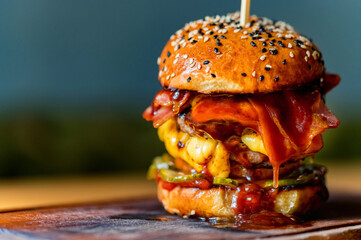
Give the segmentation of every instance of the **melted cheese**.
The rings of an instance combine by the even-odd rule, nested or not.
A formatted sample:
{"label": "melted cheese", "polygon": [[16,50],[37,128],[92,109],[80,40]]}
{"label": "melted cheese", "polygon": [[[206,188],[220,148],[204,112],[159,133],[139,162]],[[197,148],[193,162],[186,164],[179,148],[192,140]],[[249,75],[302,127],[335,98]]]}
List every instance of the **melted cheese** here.
{"label": "melted cheese", "polygon": [[[201,172],[206,164],[210,173],[215,177],[228,177],[230,172],[229,153],[225,148],[221,142],[210,138],[204,138],[197,136],[193,136],[177,129],[177,127],[175,119],[171,119],[158,128],[158,135],[161,141],[163,141],[168,152],[173,158],[181,158],[193,167],[197,172]],[[259,152],[267,155],[261,136],[256,132],[247,128],[243,133],[241,138],[243,143],[252,151]]]}
{"label": "melted cheese", "polygon": [[164,142],[168,153],[175,158],[181,158],[193,167],[196,171],[201,172],[206,164],[209,171],[214,177],[220,177],[224,178],[228,177],[230,171],[229,154],[221,142],[213,139],[196,136],[192,136],[187,133],[178,130],[175,119],[171,119],[158,128],[158,133],[160,140]]}
{"label": "melted cheese", "polygon": [[267,153],[264,147],[264,145],[261,137],[258,133],[253,131],[249,129],[246,129],[243,133],[241,139],[244,144],[251,150],[255,152],[259,152],[264,154],[267,155]]}

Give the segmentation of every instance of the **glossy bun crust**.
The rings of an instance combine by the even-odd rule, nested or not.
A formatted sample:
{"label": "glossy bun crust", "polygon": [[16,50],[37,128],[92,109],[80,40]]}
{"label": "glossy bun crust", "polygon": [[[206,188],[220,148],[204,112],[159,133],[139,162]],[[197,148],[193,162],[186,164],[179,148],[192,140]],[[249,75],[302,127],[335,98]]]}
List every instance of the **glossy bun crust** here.
{"label": "glossy bun crust", "polygon": [[186,24],[184,28],[175,33],[166,45],[158,61],[159,67],[159,80],[163,87],[177,89],[191,90],[203,93],[229,93],[233,94],[264,93],[285,89],[297,88],[303,85],[320,79],[324,73],[325,69],[321,54],[316,45],[308,39],[297,32],[289,25],[281,21],[275,22],[265,18],[251,17],[251,21],[248,25],[241,27],[238,22],[239,12],[224,16],[210,17]]}
{"label": "glossy bun crust", "polygon": [[[183,216],[212,217],[233,217],[237,215],[233,206],[236,206],[236,199],[237,191],[220,187],[214,187],[206,190],[202,190],[197,188],[187,188],[178,186],[171,190],[167,190],[162,187],[162,180],[158,184],[158,198],[169,213],[176,214]],[[299,188],[279,191],[274,203],[274,211],[287,215],[303,215],[318,208],[328,197],[328,193],[326,187],[320,184],[321,185],[305,186]]]}

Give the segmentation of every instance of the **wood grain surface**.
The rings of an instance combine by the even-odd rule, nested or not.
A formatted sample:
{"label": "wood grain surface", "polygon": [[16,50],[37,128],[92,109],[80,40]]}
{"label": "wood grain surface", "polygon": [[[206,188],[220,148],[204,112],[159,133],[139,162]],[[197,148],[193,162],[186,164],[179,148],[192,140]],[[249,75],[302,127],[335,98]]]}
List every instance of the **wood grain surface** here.
{"label": "wood grain surface", "polygon": [[185,219],[166,213],[155,198],[154,183],[145,181],[141,175],[97,177],[37,179],[6,181],[0,182],[0,204],[2,213],[0,213],[0,239],[165,239],[292,239],[361,239],[361,181],[360,166],[354,165],[347,167],[331,167],[328,176],[328,186],[330,190],[331,197],[329,201],[305,223],[299,226],[280,229],[245,231],[223,228],[212,227],[210,223],[201,221],[197,219]]}
{"label": "wood grain surface", "polygon": [[279,229],[245,231],[223,228],[212,227],[208,222],[204,222],[197,219],[186,219],[166,213],[156,199],[149,199],[113,202],[73,206],[26,210],[8,212],[0,214],[0,228],[6,231],[0,232],[0,238],[17,239],[123,239],[182,239],[273,239],[302,239],[306,238],[347,239],[361,239],[361,196],[348,196],[344,199],[334,198],[319,211],[312,220],[298,226]]}

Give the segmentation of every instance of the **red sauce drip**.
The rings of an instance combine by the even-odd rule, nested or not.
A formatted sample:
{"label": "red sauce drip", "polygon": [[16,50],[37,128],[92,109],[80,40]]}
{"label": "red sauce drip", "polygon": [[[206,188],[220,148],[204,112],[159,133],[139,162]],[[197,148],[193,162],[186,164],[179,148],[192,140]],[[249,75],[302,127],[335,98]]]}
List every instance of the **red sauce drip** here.
{"label": "red sauce drip", "polygon": [[183,182],[179,183],[172,183],[162,180],[159,176],[157,182],[162,182],[162,187],[167,190],[172,190],[177,186],[193,188],[198,188],[203,190],[208,189],[212,187],[212,183],[205,179],[196,180]]}
{"label": "red sauce drip", "polygon": [[273,166],[273,186],[274,188],[278,188],[279,172],[280,165],[275,165],[277,166]]}
{"label": "red sauce drip", "polygon": [[286,226],[295,225],[301,223],[301,221],[299,218],[292,216],[289,217],[277,212],[267,210],[263,210],[257,213],[247,214],[241,214],[236,217],[236,223],[231,227],[238,229],[271,229],[278,228]]}
{"label": "red sauce drip", "polygon": [[263,189],[256,184],[245,184],[239,187],[238,186],[237,206],[235,210],[237,214],[235,223],[232,227],[239,229],[249,229],[270,228],[279,227],[281,226],[298,224],[300,222],[298,218],[284,216],[283,214],[279,213],[273,211],[274,207],[274,202],[278,192],[278,188],[269,188]]}
{"label": "red sauce drip", "polygon": [[[328,128],[333,128],[338,126],[339,122],[335,116],[328,110],[324,103],[319,90],[310,92],[300,91],[286,91],[268,94],[248,96],[221,96],[217,97],[211,96],[205,96],[194,105],[191,110],[191,120],[199,124],[214,124],[214,121],[223,122],[231,121],[239,123],[241,126],[251,128],[257,131],[261,136],[271,164],[275,168],[274,172],[278,174],[278,167],[291,158],[314,153],[322,148],[322,140],[320,134]],[[274,177],[274,186],[277,186],[278,175]],[[227,144],[227,140],[219,139]]]}
{"label": "red sauce drip", "polygon": [[278,189],[272,188],[263,189],[259,185],[250,183],[248,184],[243,184],[237,188],[238,191],[236,211],[237,214],[248,214],[255,213],[259,212],[264,209],[273,210],[273,203],[278,193]]}
{"label": "red sauce drip", "polygon": [[[277,167],[294,157],[309,155],[320,150],[322,146],[322,139],[320,134],[329,128],[335,128],[339,125],[339,121],[326,107],[322,97],[340,82],[338,75],[325,74],[322,81],[306,90],[288,91],[289,90],[266,94],[240,95],[198,95],[202,98],[191,108],[191,118],[196,124],[206,126],[203,130],[213,137],[222,141],[230,151],[240,152],[238,147],[228,142],[226,137],[231,134],[240,136],[244,127],[251,128],[258,132],[261,136],[271,164],[275,168],[274,173],[278,174]],[[191,98],[191,91],[171,90],[161,90],[155,97],[153,103],[142,115],[145,119],[153,122],[154,127],[158,127],[166,121],[175,116],[188,106]],[[274,186],[277,186],[278,176],[274,176]],[[247,164],[244,158],[238,158],[240,163]],[[235,124],[240,127],[233,128]]]}

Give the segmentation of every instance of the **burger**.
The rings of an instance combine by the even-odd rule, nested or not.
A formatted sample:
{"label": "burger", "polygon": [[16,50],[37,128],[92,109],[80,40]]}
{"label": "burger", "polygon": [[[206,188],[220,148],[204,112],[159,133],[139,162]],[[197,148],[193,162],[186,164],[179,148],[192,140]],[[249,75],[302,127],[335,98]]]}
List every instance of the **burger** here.
{"label": "burger", "polygon": [[325,181],[326,168],[313,162],[313,155],[323,147],[322,134],[326,129],[335,128],[339,125],[339,121],[325,105],[325,94],[338,84],[340,80],[338,75],[326,73],[322,54],[312,40],[302,35],[291,26],[283,21],[275,21],[262,17],[252,16],[245,26],[240,25],[238,12],[223,16],[208,17],[188,23],[171,37],[158,59],[159,69],[159,80],[163,89],[157,93],[152,103],[142,115],[148,121],[152,121],[168,153],[154,159],[147,176],[156,180],[158,198],[168,212],[186,217],[192,216],[208,218],[219,217],[238,219],[242,222],[275,222],[282,224],[293,222],[292,216],[303,215],[318,208],[328,197]]}

